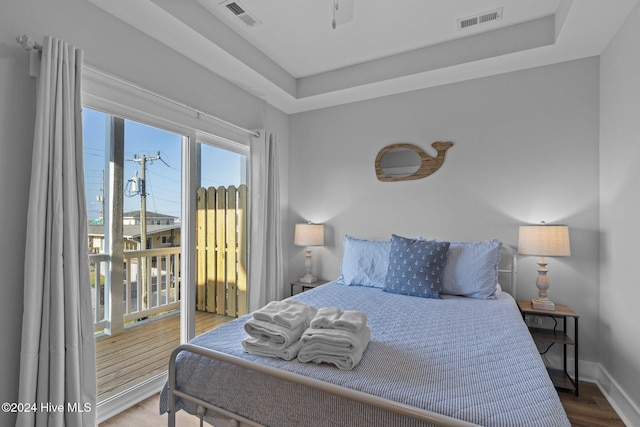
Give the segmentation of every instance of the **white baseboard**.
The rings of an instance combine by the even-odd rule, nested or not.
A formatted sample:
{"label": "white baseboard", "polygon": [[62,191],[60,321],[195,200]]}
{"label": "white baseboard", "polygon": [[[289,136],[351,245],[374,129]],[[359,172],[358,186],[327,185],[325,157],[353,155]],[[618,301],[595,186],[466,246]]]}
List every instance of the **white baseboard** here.
{"label": "white baseboard", "polygon": [[599,363],[584,361],[579,361],[580,375],[580,381],[595,383],[624,423],[628,426],[640,426],[640,409],[629,396]]}
{"label": "white baseboard", "polygon": [[167,374],[163,373],[144,382],[126,391],[120,393],[104,401],[97,404],[97,416],[98,424],[112,417],[125,410],[155,394],[159,393],[162,389],[167,379]]}
{"label": "white baseboard", "polygon": [[640,426],[640,408],[600,364],[597,364],[598,368],[598,374],[596,383],[613,408],[618,414],[624,423],[628,426]]}

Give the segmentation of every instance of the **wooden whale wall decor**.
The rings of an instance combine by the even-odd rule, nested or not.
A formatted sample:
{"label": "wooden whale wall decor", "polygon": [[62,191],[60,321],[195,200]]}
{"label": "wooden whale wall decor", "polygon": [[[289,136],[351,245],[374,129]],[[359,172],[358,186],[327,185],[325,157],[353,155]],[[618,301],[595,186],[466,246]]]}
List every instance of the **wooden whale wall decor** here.
{"label": "wooden whale wall decor", "polygon": [[453,142],[435,142],[430,145],[437,150],[437,157],[432,157],[420,148],[412,144],[404,143],[393,144],[382,148],[376,157],[375,162],[375,167],[377,178],[381,181],[397,181],[412,180],[424,178],[436,172],[442,165],[444,161],[446,152],[453,144]]}

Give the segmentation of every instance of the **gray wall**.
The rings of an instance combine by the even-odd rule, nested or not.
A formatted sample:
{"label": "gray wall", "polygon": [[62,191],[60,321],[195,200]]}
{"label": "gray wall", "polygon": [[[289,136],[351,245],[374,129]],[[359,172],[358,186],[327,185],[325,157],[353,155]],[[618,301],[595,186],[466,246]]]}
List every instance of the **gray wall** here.
{"label": "gray wall", "polygon": [[[601,266],[599,303],[600,315],[600,334],[601,364],[636,407],[640,409],[640,322],[638,318],[638,303],[640,299],[640,270],[638,266],[638,243],[640,239],[640,199],[639,195],[640,171],[638,164],[640,157],[640,121],[638,117],[640,110],[640,52],[636,46],[640,36],[640,6],[636,6],[621,29],[601,56],[600,95],[601,101],[600,164],[601,220]],[[635,418],[630,425],[640,425],[640,418]],[[615,388],[609,387],[615,394]]]}
{"label": "gray wall", "polygon": [[[60,0],[53,2],[37,0],[3,2],[0,14],[0,144],[0,221],[3,231],[0,247],[0,270],[3,278],[0,282],[0,322],[2,326],[0,334],[0,402],[15,402],[17,398],[22,311],[24,255],[24,238],[26,231],[26,214],[29,188],[35,106],[35,80],[28,76],[29,56],[14,40],[17,35],[28,34],[41,41],[43,34],[61,38],[85,50],[85,64],[89,65],[140,85],[155,92],[200,109],[247,128],[265,128],[277,132],[281,138],[281,150],[287,153],[289,124],[287,114],[266,105],[264,101],[233,85],[83,0]],[[15,415],[0,413],[0,425],[13,425]],[[281,162],[282,174],[287,175],[287,163]],[[287,194],[287,184],[284,179],[282,193]]]}
{"label": "gray wall", "polygon": [[[17,390],[21,336],[23,288],[23,278],[27,204],[30,178],[32,145],[35,110],[35,85],[28,75],[29,60],[27,55],[8,42],[12,41],[4,37],[5,23],[0,21],[0,223],[2,227],[2,237],[0,245],[0,268],[3,277],[0,283],[0,291],[4,295],[0,299],[0,363],[0,402],[15,402],[17,398]],[[0,425],[12,425],[15,415],[0,413]],[[4,13],[0,20],[4,21]]]}
{"label": "gray wall", "polygon": [[[598,57],[506,74],[304,113],[291,115],[290,189],[291,229],[296,221],[309,220],[327,224],[327,245],[313,250],[315,273],[325,279],[336,279],[339,274],[343,238],[346,233],[365,238],[389,238],[391,233],[466,241],[497,238],[510,245],[517,246],[518,225],[544,221],[569,224],[572,245],[572,257],[549,259],[551,296],[554,301],[570,305],[581,314],[581,360],[598,362],[598,118]],[[423,180],[390,183],[377,181],[373,160],[384,145],[402,142],[414,143],[426,149],[433,141],[454,141],[440,170]],[[525,299],[535,297],[536,258],[520,257],[517,298]],[[303,248],[291,247],[290,279],[298,278],[303,271]]]}

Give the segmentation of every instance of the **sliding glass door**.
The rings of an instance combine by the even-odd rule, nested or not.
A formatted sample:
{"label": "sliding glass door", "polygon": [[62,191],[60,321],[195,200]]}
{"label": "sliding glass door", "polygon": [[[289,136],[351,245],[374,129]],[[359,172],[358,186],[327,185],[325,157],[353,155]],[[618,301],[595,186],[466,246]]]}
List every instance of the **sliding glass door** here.
{"label": "sliding glass door", "polygon": [[[90,271],[96,340],[98,401],[103,402],[145,386],[153,387],[164,381],[169,354],[181,341],[247,312],[248,220],[248,146],[228,142],[224,144],[209,135],[204,135],[201,142],[195,142],[194,132],[187,136],[118,116],[85,107],[83,112],[86,192],[87,198]],[[191,248],[184,251],[184,241]]]}
{"label": "sliding glass door", "polygon": [[165,372],[167,355],[180,340],[180,316],[175,316],[180,308],[181,286],[181,146],[185,138],[180,135],[120,117],[85,108],[83,112],[87,206],[89,221],[88,225],[91,287],[96,337],[98,401],[103,401]]}

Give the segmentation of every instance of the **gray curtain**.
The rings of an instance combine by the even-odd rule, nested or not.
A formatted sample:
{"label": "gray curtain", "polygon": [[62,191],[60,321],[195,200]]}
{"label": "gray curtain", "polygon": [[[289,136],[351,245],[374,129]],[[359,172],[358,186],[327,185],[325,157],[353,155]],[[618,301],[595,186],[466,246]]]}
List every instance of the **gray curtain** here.
{"label": "gray curtain", "polygon": [[250,204],[251,227],[249,285],[248,295],[249,303],[249,311],[254,311],[262,307],[270,301],[283,299],[283,251],[281,226],[278,141],[276,134],[262,130],[259,137],[252,137],[250,149],[250,191],[251,197]]}
{"label": "gray curtain", "polygon": [[[17,426],[96,426],[96,393],[95,348],[88,263],[87,219],[84,181],[81,106],[81,79],[83,51],[56,39],[45,37],[42,49],[40,74],[38,80],[36,116],[28,213],[25,258],[24,306],[19,391],[19,402],[33,402],[39,407],[37,412],[18,413]],[[64,411],[40,411],[41,404],[60,408]]]}

